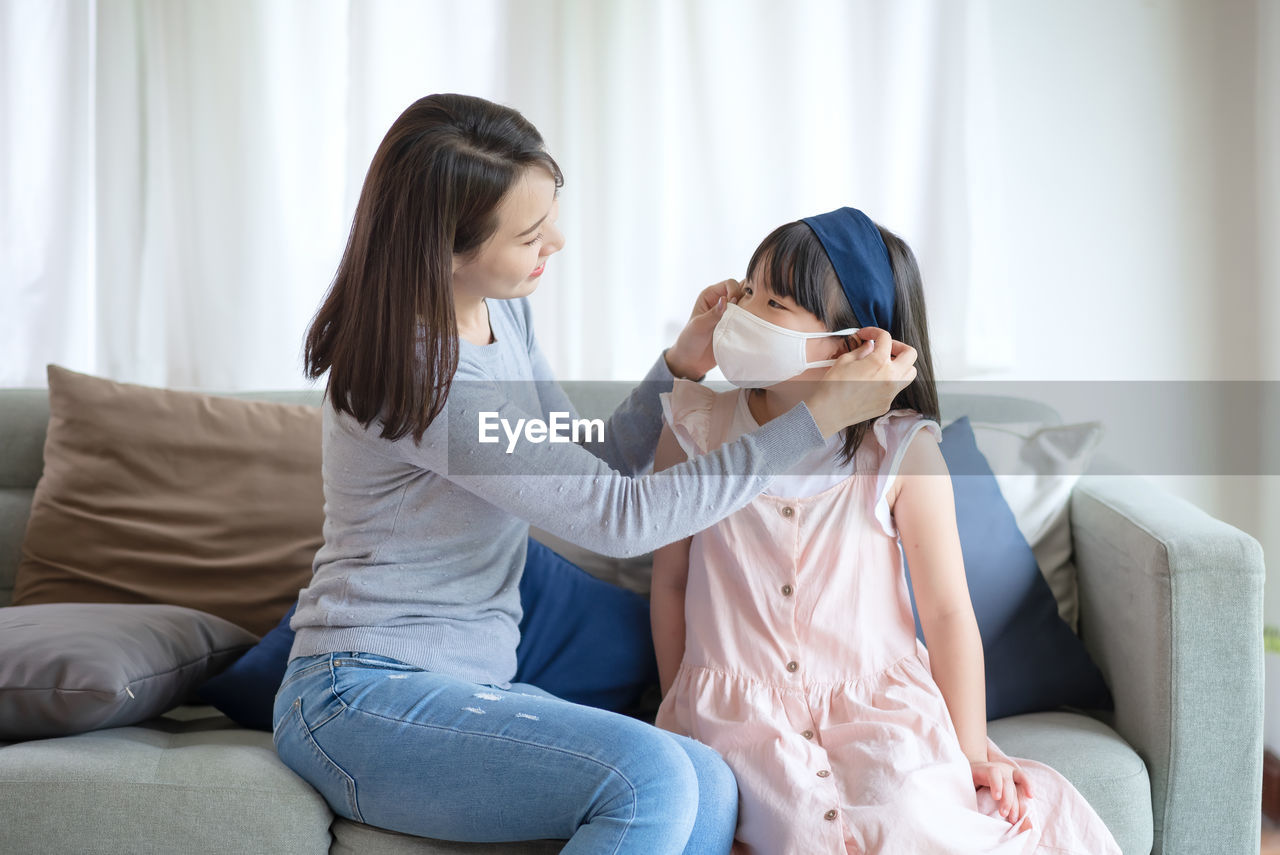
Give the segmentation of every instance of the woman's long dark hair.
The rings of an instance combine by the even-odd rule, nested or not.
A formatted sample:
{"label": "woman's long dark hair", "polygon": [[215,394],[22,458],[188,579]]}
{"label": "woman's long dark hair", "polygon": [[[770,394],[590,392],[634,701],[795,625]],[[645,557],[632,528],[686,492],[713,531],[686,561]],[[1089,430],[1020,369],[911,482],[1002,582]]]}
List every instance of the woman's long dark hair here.
{"label": "woman's long dark hair", "polygon": [[458,362],[457,324],[452,289],[452,257],[477,250],[496,231],[498,204],[524,170],[535,165],[548,170],[559,188],[563,178],[536,128],[515,110],[477,97],[439,93],[417,100],[396,119],[377,149],[364,182],[347,245],[330,288],[306,335],[304,354],[306,374],[316,380],[328,370],[328,398],[336,409],[351,415],[366,427],[381,417],[381,437],[394,440],[411,433],[417,442],[444,407]]}
{"label": "woman's long dark hair", "polygon": [[[862,326],[851,308],[823,246],[811,228],[801,220],[781,226],[768,235],[755,251],[748,264],[747,278],[759,283],[776,294],[792,298],[797,304],[813,314],[831,331]],[[939,420],[939,409],[924,301],[922,279],[913,251],[900,237],[876,224],[888,250],[895,286],[895,307],[890,335],[917,350],[916,379],[895,397],[890,409],[904,408],[916,410],[927,418]],[[865,421],[844,429],[840,461],[850,463],[870,424]]]}

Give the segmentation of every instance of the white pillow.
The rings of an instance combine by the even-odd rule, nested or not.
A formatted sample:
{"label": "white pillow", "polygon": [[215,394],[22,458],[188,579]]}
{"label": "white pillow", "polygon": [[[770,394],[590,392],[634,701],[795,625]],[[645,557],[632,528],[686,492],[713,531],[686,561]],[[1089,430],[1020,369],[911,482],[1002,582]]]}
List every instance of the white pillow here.
{"label": "white pillow", "polygon": [[977,447],[987,460],[996,478],[1003,497],[1013,512],[1019,529],[1032,549],[1039,567],[1057,602],[1060,616],[1074,631],[1078,631],[1078,599],[1076,569],[1071,560],[1072,546],[1069,522],[1069,499],[1071,491],[1089,464],[1103,433],[1100,421],[1055,426],[1038,423],[992,423],[971,421]]}

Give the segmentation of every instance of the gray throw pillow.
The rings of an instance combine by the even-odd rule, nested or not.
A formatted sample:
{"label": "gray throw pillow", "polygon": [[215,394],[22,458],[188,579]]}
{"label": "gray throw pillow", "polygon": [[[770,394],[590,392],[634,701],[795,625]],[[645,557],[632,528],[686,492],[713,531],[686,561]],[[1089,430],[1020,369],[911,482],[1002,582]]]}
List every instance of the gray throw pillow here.
{"label": "gray throw pillow", "polygon": [[229,621],[194,609],[169,605],[131,604],[61,603],[0,608],[0,739],[15,740],[66,735],[90,730],[134,724],[156,716],[184,702],[194,689],[256,643],[258,637]]}

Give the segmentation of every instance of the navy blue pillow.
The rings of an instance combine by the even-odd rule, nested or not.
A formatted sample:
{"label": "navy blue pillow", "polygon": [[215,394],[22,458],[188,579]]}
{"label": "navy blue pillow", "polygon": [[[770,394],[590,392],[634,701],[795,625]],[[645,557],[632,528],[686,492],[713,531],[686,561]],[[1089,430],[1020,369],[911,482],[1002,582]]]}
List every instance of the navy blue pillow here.
{"label": "navy blue pillow", "polygon": [[644,597],[590,575],[540,542],[530,539],[520,590],[524,614],[521,622],[515,681],[533,685],[567,701],[616,712],[634,711],[648,687],[658,685],[658,671],[651,635],[649,603]]}
{"label": "navy blue pillow", "polygon": [[[1113,709],[1113,701],[1102,676],[1079,639],[1059,616],[1056,602],[985,458],[977,447],[967,416],[948,425],[942,432],[941,451],[951,474],[957,521],[969,591],[982,640],[985,662],[987,719],[1068,706],[1085,709]],[[923,632],[916,614],[917,636],[923,640]]]}
{"label": "navy blue pillow", "polygon": [[[650,630],[648,601],[636,594],[591,576],[542,544],[530,538],[520,589],[524,609],[515,681],[534,685],[563,699],[616,712],[629,712],[637,706],[648,687],[658,684],[658,677]],[[288,627],[297,605],[262,640],[224,671],[202,685],[196,695],[242,726],[271,731],[273,700],[285,673],[295,633]]]}
{"label": "navy blue pillow", "polygon": [[283,679],[294,637],[289,622],[297,608],[295,603],[277,625],[254,646],[225,670],[204,683],[197,691],[198,698],[215,707],[242,727],[272,731],[272,713],[275,695]]}

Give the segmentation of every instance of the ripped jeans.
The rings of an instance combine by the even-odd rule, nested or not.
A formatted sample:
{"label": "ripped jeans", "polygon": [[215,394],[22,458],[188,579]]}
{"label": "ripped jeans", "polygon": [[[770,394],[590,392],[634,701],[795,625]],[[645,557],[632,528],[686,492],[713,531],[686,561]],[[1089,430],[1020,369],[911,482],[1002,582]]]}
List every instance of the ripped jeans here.
{"label": "ripped jeans", "polygon": [[737,783],[723,760],[711,748],[622,715],[564,701],[520,682],[505,690],[422,670],[386,657],[362,653],[327,653],[291,661],[276,700],[273,718],[276,749],[284,762],[320,792],[335,811],[349,819],[420,836],[478,842],[569,838],[564,854],[729,853],[737,816]]}

